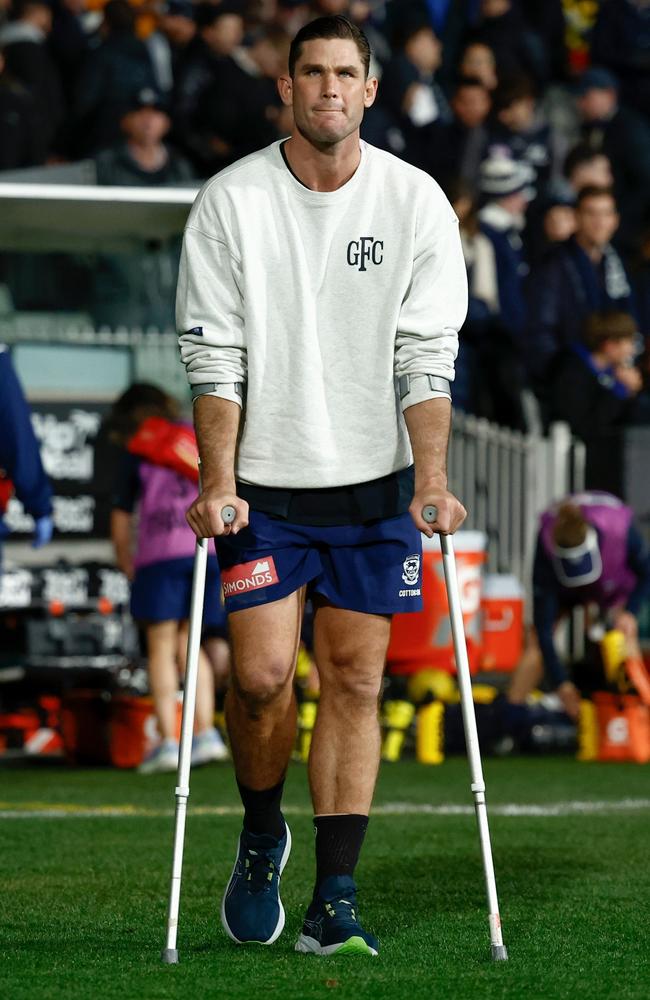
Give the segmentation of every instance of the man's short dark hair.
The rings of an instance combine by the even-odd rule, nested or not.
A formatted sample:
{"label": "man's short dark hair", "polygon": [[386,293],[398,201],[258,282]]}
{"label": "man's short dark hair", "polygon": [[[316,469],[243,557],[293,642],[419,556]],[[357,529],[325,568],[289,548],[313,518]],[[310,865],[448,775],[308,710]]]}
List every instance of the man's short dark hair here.
{"label": "man's short dark hair", "polygon": [[371,55],[369,42],[364,33],[355,25],[345,17],[341,15],[333,15],[317,18],[308,23],[298,31],[291,44],[289,55],[289,74],[293,79],[296,64],[302,52],[302,45],[308,41],[318,39],[341,39],[353,41],[357,47],[364,67],[366,78],[368,75]]}
{"label": "man's short dark hair", "polygon": [[617,208],[615,195],[613,189],[607,186],[587,185],[580,190],[577,196],[576,205],[576,209],[580,209],[585,201],[593,198],[604,197],[610,198],[613,202],[615,208]]}
{"label": "man's short dark hair", "polygon": [[601,149],[595,149],[584,143],[577,143],[568,153],[565,159],[563,167],[563,174],[566,178],[570,178],[573,172],[579,167],[585,164],[592,163],[597,157],[608,157]]}
{"label": "man's short dark hair", "polygon": [[474,76],[463,75],[456,78],[453,85],[453,93],[454,95],[462,89],[471,88],[480,89],[486,92],[487,88],[481,79]]}
{"label": "man's short dark hair", "polygon": [[589,351],[598,351],[607,340],[619,341],[636,339],[637,331],[637,323],[632,315],[618,310],[609,310],[589,314],[584,323],[582,335]]}

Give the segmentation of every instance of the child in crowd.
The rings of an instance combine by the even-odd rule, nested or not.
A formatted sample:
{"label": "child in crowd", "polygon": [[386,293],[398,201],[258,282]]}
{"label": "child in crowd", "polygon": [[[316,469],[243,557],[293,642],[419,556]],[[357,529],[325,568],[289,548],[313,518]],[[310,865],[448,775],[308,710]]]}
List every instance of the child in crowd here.
{"label": "child in crowd", "polygon": [[[176,402],[152,384],[134,384],[115,402],[109,418],[109,432],[112,439],[123,447],[116,477],[111,516],[111,534],[118,566],[131,581],[131,610],[133,617],[144,625],[147,645],[149,680],[161,741],[139,767],[143,774],[175,770],[178,762],[177,720],[177,701],[178,677],[184,673],[195,544],[195,538],[185,519],[185,512],[197,494],[196,484],[187,476],[128,452],[128,442],[147,418],[156,417],[180,424]],[[209,660],[201,648],[199,660],[195,729],[191,763],[195,765],[226,759],[228,753],[220,734],[214,727],[214,683]],[[212,556],[208,561],[204,625],[213,634],[219,632],[223,643],[225,617],[220,598],[220,584],[217,560]],[[137,526],[134,533],[134,514],[137,509]]]}

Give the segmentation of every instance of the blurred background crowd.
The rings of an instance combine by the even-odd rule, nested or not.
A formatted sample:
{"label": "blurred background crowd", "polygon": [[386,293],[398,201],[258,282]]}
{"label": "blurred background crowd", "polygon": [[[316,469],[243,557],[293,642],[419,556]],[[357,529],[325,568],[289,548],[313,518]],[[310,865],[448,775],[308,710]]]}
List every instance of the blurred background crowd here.
{"label": "blurred background crowd", "polygon": [[[229,0],[195,3],[189,0],[0,0],[0,170],[91,160],[99,184],[156,186],[195,184],[242,156],[290,133],[292,115],[279,101],[275,81],[285,69],[290,38],[304,22],[321,14],[345,14],[365,30],[373,50],[372,72],[380,78],[378,101],[366,114],[362,138],[426,170],[441,184],[458,214],[470,285],[470,310],[462,335],[454,397],[455,407],[518,430],[543,429],[553,420],[564,419],[588,445],[587,485],[622,493],[611,454],[621,427],[650,422],[649,369],[645,347],[650,333],[650,0]],[[152,247],[138,263],[109,254],[93,259],[90,301],[81,302],[97,324],[172,327],[177,246]],[[47,307],[44,281],[20,280],[20,269],[5,261],[4,276],[18,308]],[[76,295],[87,284],[68,280]]]}

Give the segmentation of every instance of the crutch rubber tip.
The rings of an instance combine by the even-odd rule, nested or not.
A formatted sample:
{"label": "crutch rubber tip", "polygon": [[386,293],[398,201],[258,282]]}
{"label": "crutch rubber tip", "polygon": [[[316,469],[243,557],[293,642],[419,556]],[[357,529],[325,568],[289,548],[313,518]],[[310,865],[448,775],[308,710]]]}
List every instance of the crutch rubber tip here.
{"label": "crutch rubber tip", "polygon": [[438,512],[437,508],[433,505],[425,505],[422,510],[422,519],[428,523],[433,523],[437,520]]}
{"label": "crutch rubber tip", "polygon": [[178,949],[167,948],[162,951],[161,958],[163,964],[179,964]]}
{"label": "crutch rubber tip", "polygon": [[508,961],[508,956],[507,949],[505,945],[491,945],[492,961]]}
{"label": "crutch rubber tip", "polygon": [[230,524],[234,521],[236,516],[236,512],[234,507],[230,505],[227,505],[222,508],[221,515],[222,519],[225,524]]}

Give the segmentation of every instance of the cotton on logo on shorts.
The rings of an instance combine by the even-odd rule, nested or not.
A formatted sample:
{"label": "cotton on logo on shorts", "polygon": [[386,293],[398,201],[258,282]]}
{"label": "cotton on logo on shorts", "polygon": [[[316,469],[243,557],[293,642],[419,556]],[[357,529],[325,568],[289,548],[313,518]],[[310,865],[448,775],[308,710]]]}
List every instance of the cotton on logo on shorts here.
{"label": "cotton on logo on shorts", "polygon": [[420,568],[420,556],[416,554],[409,556],[403,563],[402,574],[402,580],[408,585],[409,589],[403,589],[399,591],[399,597],[420,597],[421,591],[417,585],[419,580]]}
{"label": "cotton on logo on shorts", "polygon": [[268,557],[260,560],[255,560],[235,566],[222,572],[222,581],[224,597],[233,596],[237,594],[259,589],[280,581],[275,566],[273,557]]}

